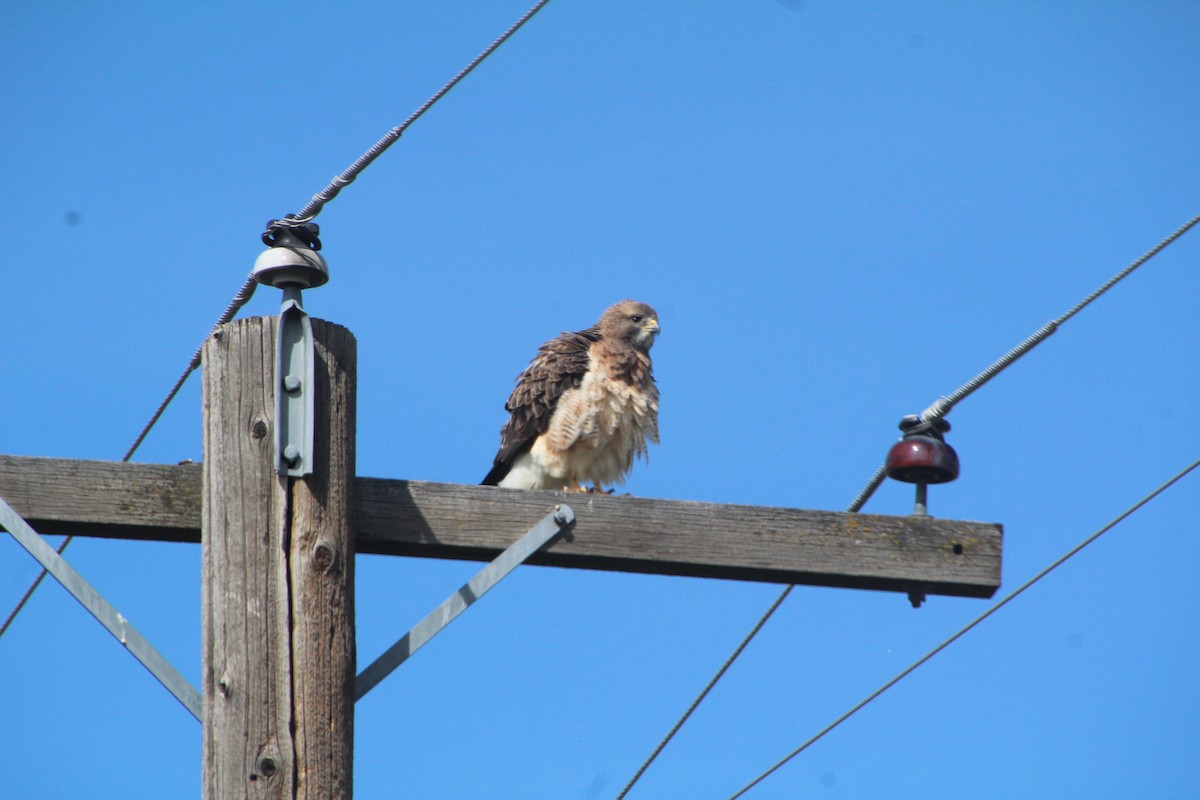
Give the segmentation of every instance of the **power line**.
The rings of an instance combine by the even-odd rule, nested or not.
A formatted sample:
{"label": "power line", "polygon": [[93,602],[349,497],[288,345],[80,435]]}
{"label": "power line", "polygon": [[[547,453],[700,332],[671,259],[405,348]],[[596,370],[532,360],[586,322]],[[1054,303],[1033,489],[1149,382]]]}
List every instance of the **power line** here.
{"label": "power line", "polygon": [[[0,627],[0,638],[4,634],[20,612],[28,600],[49,572],[44,566],[37,577],[31,584]],[[72,541],[73,536],[66,536],[55,551],[60,555]]]}
{"label": "power line", "polygon": [[626,785],[616,799],[623,800],[644,773],[685,723],[732,664],[770,618],[794,588],[795,583],[786,587],[718,671]]}
{"label": "power line", "polygon": [[[1196,215],[1145,253],[1084,298],[1062,315],[1048,322],[950,395],[940,398],[920,415],[924,421],[944,417],[953,407],[982,386],[1055,332],[1063,324],[1193,227],[1200,222],[1200,215]],[[884,480],[885,472],[881,466],[856,497],[855,502],[860,509]]]}
{"label": "power line", "polygon": [[[278,221],[286,226],[295,227],[312,220],[325,205],[395,141],[419,118],[539,11],[550,0],[540,0],[536,4],[427,100],[401,124],[390,131],[318,194],[298,213]],[[128,461],[194,370],[200,366],[203,344],[194,353],[188,365],[139,435],[122,460]],[[211,330],[230,321],[252,296],[257,286],[257,282],[252,272]]]}
{"label": "power line", "polygon": [[[200,364],[203,344],[195,352],[187,366],[122,458],[122,462],[129,461],[170,404],[190,375]],[[240,308],[246,304],[254,293],[257,283],[251,274],[210,330],[214,331],[231,320]],[[0,638],[6,632],[48,573],[44,566],[0,627]],[[57,553],[61,555],[75,537],[68,535],[57,548]]]}
{"label": "power line", "polygon": [[[626,785],[615,800],[623,800],[636,783],[687,721],[745,649],[791,593],[797,584],[790,584],[785,587],[711,679]],[[846,509],[850,513],[856,513],[865,502],[867,498],[857,499]]]}
{"label": "power line", "polygon": [[1141,256],[1080,301],[1065,313],[1045,325],[996,361],[949,396],[941,398],[921,415],[924,420],[945,416],[952,408],[1054,332],[1063,324],[1197,224],[1200,220],[1200,213],[1189,220]]}
{"label": "power line", "polygon": [[283,225],[294,227],[310,221],[318,214],[325,204],[334,198],[342,188],[350,183],[373,161],[397,140],[401,137],[405,130],[499,47],[550,1],[540,0],[414,112],[402,123],[389,131],[348,168],[333,179],[327,187],[313,197],[305,207],[291,217],[278,221]]}
{"label": "power line", "polygon": [[[539,0],[528,11],[427,100],[400,125],[391,130],[321,191],[299,212],[276,222],[287,227],[296,227],[311,221],[325,205],[402,135],[404,131],[497,49],[550,1]],[[188,378],[200,365],[203,345],[197,348],[187,366],[121,460],[128,462],[178,393]],[[211,330],[214,330],[230,321],[251,298],[257,286],[257,282],[251,273]],[[44,567],[0,627],[1,638],[48,573]],[[74,538],[68,535],[56,550],[60,555]]]}
{"label": "power line", "polygon": [[[191,373],[201,365],[203,343],[195,351],[187,366],[137,437],[121,460],[128,462],[182,387]],[[209,336],[218,328],[232,320],[235,315],[251,298],[258,284],[253,274],[250,274],[211,329]]]}
{"label": "power line", "polygon": [[1200,465],[1200,458],[1168,480],[1024,583],[1019,587],[927,653],[783,758],[727,799],[736,800],[752,788],[842,723],[982,622],[1042,579],[1111,529],[1157,497]]}
{"label": "power line", "polygon": [[[745,649],[791,593],[797,584],[789,584],[782,591],[751,629],[680,718],[643,763],[615,800],[623,800],[643,774],[673,738]],[[865,502],[867,498],[856,499],[847,510],[850,514],[857,512]]]}
{"label": "power line", "polygon": [[[1064,314],[1049,322],[1010,350],[950,395],[941,398],[920,415],[926,420],[942,417],[955,405],[986,383],[1054,332],[1057,328],[1194,226],[1200,222],[1199,213],[1084,298]],[[792,591],[794,584],[785,588],[718,670],[714,676],[637,771],[615,800],[623,800],[648,768],[659,755]],[[858,513],[886,478],[885,466],[880,466],[848,507],[848,513]]]}

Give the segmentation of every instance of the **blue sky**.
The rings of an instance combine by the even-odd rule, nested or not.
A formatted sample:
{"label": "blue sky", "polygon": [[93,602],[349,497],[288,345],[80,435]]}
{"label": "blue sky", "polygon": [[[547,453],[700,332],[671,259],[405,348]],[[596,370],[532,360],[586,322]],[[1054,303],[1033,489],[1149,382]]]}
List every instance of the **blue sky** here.
{"label": "blue sky", "polygon": [[[662,441],[627,484],[637,496],[843,510],[883,459],[902,415],[920,412],[1200,212],[1199,4],[1191,2],[554,2],[420,121],[318,217],[333,280],[304,298],[310,314],[346,325],[358,336],[358,474],[471,484],[489,469],[511,381],[546,338],[590,325],[610,302],[632,296],[658,308],[664,332],[653,352],[662,398]],[[4,4],[0,9],[0,175],[3,179],[0,453],[119,460],[252,266],[265,221],[294,211],[515,20],[529,2]],[[1200,793],[1200,691],[1197,687],[1200,475],[1190,476],[748,794],[751,798],[1191,798]],[[522,568],[357,706],[357,797],[612,798],[779,591],[769,584]],[[1200,231],[1190,232],[950,414],[963,477],[931,491],[932,514],[1005,524],[1003,595],[1199,456]],[[725,798],[984,609],[988,601],[934,597],[918,611],[894,593],[798,588],[629,797]],[[0,643],[0,775],[5,798],[161,798],[199,795],[200,726],[56,585],[46,584]],[[77,539],[68,557],[195,685],[200,683],[199,547]],[[481,565],[365,556],[358,560],[358,660],[365,665]],[[137,454],[138,462],[201,460],[198,375],[193,377]],[[0,604],[7,613],[38,568],[8,540],[0,541]],[[888,482],[864,510],[910,513],[912,488]],[[275,314],[279,293],[262,288],[243,314]]]}

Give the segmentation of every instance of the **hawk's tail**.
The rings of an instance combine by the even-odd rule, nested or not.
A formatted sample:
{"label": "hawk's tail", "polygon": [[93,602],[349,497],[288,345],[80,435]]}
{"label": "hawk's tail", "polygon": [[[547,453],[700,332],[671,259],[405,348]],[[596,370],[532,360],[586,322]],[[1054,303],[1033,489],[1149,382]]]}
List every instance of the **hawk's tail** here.
{"label": "hawk's tail", "polygon": [[480,485],[493,486],[497,486],[501,480],[505,477],[511,468],[511,463],[496,462]]}

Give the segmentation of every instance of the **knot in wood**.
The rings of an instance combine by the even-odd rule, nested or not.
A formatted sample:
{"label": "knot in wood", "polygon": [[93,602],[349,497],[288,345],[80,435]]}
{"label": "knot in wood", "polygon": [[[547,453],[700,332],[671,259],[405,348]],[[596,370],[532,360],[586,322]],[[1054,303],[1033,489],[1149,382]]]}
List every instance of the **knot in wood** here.
{"label": "knot in wood", "polygon": [[313,548],[311,556],[312,570],[323,573],[331,570],[336,560],[336,554],[334,549],[328,542],[318,542]]}
{"label": "knot in wood", "polygon": [[251,780],[255,780],[259,776],[269,779],[273,777],[278,771],[278,766],[274,758],[270,756],[261,756],[255,766],[257,772],[251,775]]}
{"label": "knot in wood", "polygon": [[254,439],[262,439],[268,434],[268,427],[265,421],[259,419],[254,422],[251,429],[251,434]]}

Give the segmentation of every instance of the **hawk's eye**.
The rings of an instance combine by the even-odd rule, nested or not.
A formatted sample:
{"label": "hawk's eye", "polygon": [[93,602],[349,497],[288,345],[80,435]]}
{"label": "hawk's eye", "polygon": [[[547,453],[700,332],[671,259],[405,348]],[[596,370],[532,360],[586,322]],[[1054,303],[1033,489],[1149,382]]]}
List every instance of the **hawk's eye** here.
{"label": "hawk's eye", "polygon": [[630,317],[631,321],[636,323],[640,323],[643,319],[643,315],[635,314]]}

